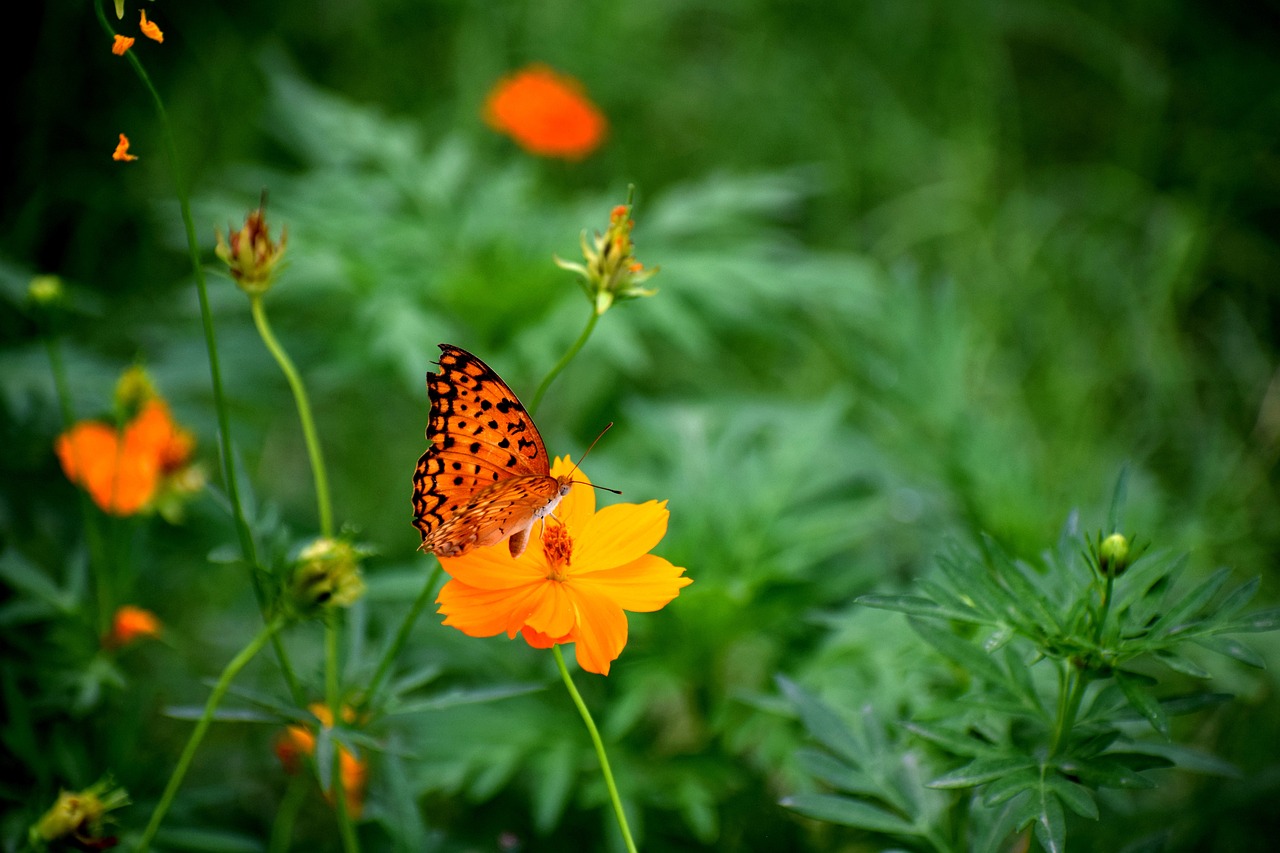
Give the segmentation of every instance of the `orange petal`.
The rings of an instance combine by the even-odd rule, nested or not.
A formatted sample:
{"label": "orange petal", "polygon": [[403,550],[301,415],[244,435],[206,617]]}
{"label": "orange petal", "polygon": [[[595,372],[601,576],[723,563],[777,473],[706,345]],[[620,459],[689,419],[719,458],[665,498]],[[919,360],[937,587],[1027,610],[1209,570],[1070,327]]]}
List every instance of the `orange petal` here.
{"label": "orange petal", "polygon": [[567,641],[567,638],[556,639],[525,626],[521,631],[522,636],[531,647],[542,649],[550,648],[558,643]]}
{"label": "orange petal", "polygon": [[672,564],[663,558],[647,554],[623,566],[574,576],[571,582],[574,589],[589,592],[594,595],[607,598],[625,610],[636,612],[652,612],[662,608],[679,594],[680,589],[692,583],[692,579],[682,576],[686,569]]}
{"label": "orange petal", "polygon": [[669,515],[665,501],[650,501],[643,504],[618,504],[607,507],[596,514],[584,529],[580,530],[576,538],[571,576],[576,577],[601,569],[617,567],[637,559],[657,545],[665,534]]}
{"label": "orange petal", "polygon": [[551,476],[556,477],[568,475],[572,472],[576,483],[570,491],[561,501],[554,512],[554,516],[562,522],[569,530],[572,536],[585,528],[587,521],[595,514],[596,502],[595,490],[590,487],[590,480],[581,469],[574,471],[574,465],[568,457],[557,457],[551,467]]}
{"label": "orange petal", "polygon": [[487,590],[469,586],[456,580],[450,580],[442,589],[436,600],[439,605],[438,612],[447,616],[443,624],[454,627],[471,637],[488,637],[503,633],[513,637],[523,623],[515,614],[525,614],[533,608],[531,601],[538,594],[538,583],[532,583],[515,589]]}
{"label": "orange petal", "polygon": [[101,423],[87,422],[77,425],[59,437],[55,448],[68,478],[84,488],[103,511],[120,516],[133,515],[147,505],[155,494],[159,479],[159,467],[156,459],[150,455],[131,452],[121,444],[114,430]]}
{"label": "orange petal", "polygon": [[504,590],[522,586],[528,583],[545,579],[549,571],[541,547],[530,547],[518,558],[511,558],[506,540],[495,545],[476,549],[460,557],[440,559],[442,568],[451,577],[472,587],[490,590]]}
{"label": "orange petal", "polygon": [[159,27],[154,23],[147,20],[145,10],[141,10],[140,29],[143,35],[159,43],[163,43],[163,34]]}
{"label": "orange petal", "polygon": [[130,142],[125,134],[120,133],[118,144],[112,156],[115,161],[136,161],[138,157],[128,153]]}
{"label": "orange petal", "polygon": [[574,635],[576,659],[584,670],[608,675],[611,662],[619,656],[627,641],[628,625],[626,616],[623,610],[606,597],[574,589],[574,599],[578,613],[578,623]]}
{"label": "orange petal", "polygon": [[523,623],[534,630],[553,637],[568,635],[575,627],[577,616],[575,601],[563,582],[548,580],[542,584],[542,588],[535,602],[535,607],[523,617]]}
{"label": "orange petal", "polygon": [[112,53],[118,56],[123,56],[135,42],[134,38],[116,34],[114,37],[112,48]]}

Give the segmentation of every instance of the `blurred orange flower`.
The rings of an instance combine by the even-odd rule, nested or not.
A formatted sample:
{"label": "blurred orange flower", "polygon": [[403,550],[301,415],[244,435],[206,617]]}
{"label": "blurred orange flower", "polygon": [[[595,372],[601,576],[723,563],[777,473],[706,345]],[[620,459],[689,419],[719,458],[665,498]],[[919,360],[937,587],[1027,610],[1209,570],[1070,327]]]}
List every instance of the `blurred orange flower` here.
{"label": "blurred orange flower", "polygon": [[114,38],[112,49],[112,53],[118,56],[123,56],[135,42],[134,38],[116,34]]}
{"label": "blurred orange flower", "polygon": [[124,605],[117,609],[113,619],[111,631],[103,643],[110,648],[121,648],[130,644],[136,640],[149,637],[155,638],[160,636],[162,628],[161,622],[155,614],[148,610],[132,605]]}
{"label": "blurred orange flower", "polygon": [[[339,746],[340,771],[348,814],[358,819],[362,812],[367,783],[368,766],[367,761],[355,757],[345,746]],[[287,773],[296,774],[301,768],[302,759],[313,754],[315,747],[315,736],[308,727],[295,725],[287,727],[275,741],[275,752]],[[328,707],[321,703],[313,703],[308,707],[325,728],[332,727],[333,716]],[[349,723],[355,720],[355,711],[347,706],[343,707],[343,719]],[[330,792],[325,795],[332,801],[332,796]]]}
{"label": "blurred orange flower", "polygon": [[[544,649],[560,643],[575,643],[576,660],[584,670],[606,675],[626,644],[628,627],[625,611],[650,612],[661,609],[693,580],[682,576],[686,570],[648,552],[665,536],[668,514],[665,501],[614,504],[596,512],[595,496],[581,468],[573,475],[578,485],[560,502],[553,519],[547,520],[540,547],[531,547],[514,559],[505,544],[477,549],[461,557],[440,559],[451,579],[436,598],[446,623],[473,637],[522,634],[530,645]],[[569,474],[573,469],[568,459],[558,457],[551,469],[551,477]]]}
{"label": "blurred orange flower", "polygon": [[546,66],[534,64],[499,80],[488,94],[484,109],[485,120],[492,128],[510,136],[527,151],[540,156],[579,160],[593,152],[605,137],[607,126],[605,117],[585,93],[581,84],[574,78],[560,74]]}
{"label": "blurred orange flower", "polygon": [[133,161],[139,158],[128,153],[130,142],[125,134],[120,133],[118,144],[112,156],[115,161]]}
{"label": "blurred orange flower", "polygon": [[191,434],[174,423],[167,404],[157,396],[144,401],[137,415],[121,431],[99,421],[82,421],[58,437],[54,447],[67,478],[84,489],[104,512],[119,516],[129,516],[149,508],[166,485],[172,484],[185,491],[191,484],[189,478],[183,476],[194,447],[194,439]]}
{"label": "blurred orange flower", "polygon": [[140,29],[143,35],[159,43],[163,43],[163,34],[159,27],[154,23],[147,20],[145,10],[141,10]]}

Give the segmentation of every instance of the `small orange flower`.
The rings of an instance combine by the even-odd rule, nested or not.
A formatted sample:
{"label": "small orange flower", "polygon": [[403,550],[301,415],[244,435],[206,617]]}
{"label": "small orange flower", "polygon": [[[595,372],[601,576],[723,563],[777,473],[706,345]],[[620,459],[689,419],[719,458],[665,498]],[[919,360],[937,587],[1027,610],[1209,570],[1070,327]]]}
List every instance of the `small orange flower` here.
{"label": "small orange flower", "polygon": [[[340,771],[348,814],[358,819],[362,812],[365,793],[367,788],[367,761],[356,757],[344,746],[339,746]],[[274,749],[286,772],[292,775],[300,771],[303,757],[313,755],[315,747],[315,736],[308,727],[295,725],[287,727],[276,740]],[[324,727],[331,728],[333,718],[329,708],[322,703],[314,703],[308,707]],[[344,721],[351,722],[355,721],[355,712],[351,707],[343,706]],[[331,791],[325,795],[332,801]]]}
{"label": "small orange flower", "polygon": [[[578,663],[585,670],[605,675],[626,644],[628,627],[625,611],[648,612],[660,610],[693,580],[682,576],[686,570],[648,552],[665,536],[669,514],[664,501],[616,504],[595,512],[595,496],[581,468],[573,476],[579,484],[559,504],[554,519],[547,522],[541,538],[541,548],[531,547],[514,559],[505,544],[477,549],[463,556],[440,560],[451,579],[436,598],[446,623],[473,637],[522,634],[529,644],[540,649],[573,641]],[[550,476],[568,475],[573,469],[568,459],[557,458]]]}
{"label": "small orange flower", "polygon": [[143,638],[158,638],[162,630],[161,622],[155,614],[146,609],[131,605],[124,605],[118,609],[114,616],[111,631],[103,643],[110,648],[121,648]]}
{"label": "small orange flower", "polygon": [[198,489],[200,478],[185,477],[194,445],[192,434],[174,423],[167,404],[158,396],[145,401],[135,417],[121,431],[99,421],[81,421],[57,438],[55,449],[68,480],[85,489],[104,512],[119,516],[129,516],[150,508],[161,493],[185,492],[193,485]]}
{"label": "small orange flower", "polygon": [[148,21],[144,10],[141,11],[140,28],[143,35],[159,43],[163,43],[163,33],[155,23]]}
{"label": "small orange flower", "polygon": [[118,56],[123,56],[132,46],[135,42],[134,38],[116,34],[114,37],[114,42],[112,48],[112,53]]}
{"label": "small orange flower", "polygon": [[490,90],[484,109],[485,120],[493,128],[512,137],[522,147],[535,155],[579,161],[594,151],[603,140],[607,130],[606,118],[586,95],[579,81],[536,63],[502,79]]}
{"label": "small orange flower", "polygon": [[133,161],[138,159],[137,156],[129,154],[128,151],[130,144],[129,140],[125,134],[121,133],[119,136],[119,142],[112,156],[115,161]]}

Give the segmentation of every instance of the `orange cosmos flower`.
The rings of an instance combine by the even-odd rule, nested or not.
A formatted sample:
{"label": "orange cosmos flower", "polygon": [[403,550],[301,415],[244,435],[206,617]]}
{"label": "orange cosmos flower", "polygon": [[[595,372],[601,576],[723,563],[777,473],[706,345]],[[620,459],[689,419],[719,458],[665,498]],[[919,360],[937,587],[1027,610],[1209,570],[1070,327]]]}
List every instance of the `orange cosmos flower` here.
{"label": "orange cosmos flower", "polygon": [[[340,771],[348,814],[358,819],[362,812],[367,783],[368,767],[367,761],[356,757],[344,746],[339,746]],[[287,727],[276,740],[274,749],[286,772],[292,775],[300,771],[303,757],[313,755],[315,747],[315,736],[308,727],[296,725]],[[321,703],[313,703],[308,707],[326,729],[331,727],[333,718],[329,708]],[[351,707],[343,706],[343,719],[349,723],[355,720],[355,712]],[[326,796],[332,801],[332,792],[327,792]]]}
{"label": "orange cosmos flower", "polygon": [[123,56],[132,46],[135,42],[134,38],[116,34],[114,38],[112,49],[112,53],[118,56]]}
{"label": "orange cosmos flower", "polygon": [[147,20],[145,10],[141,10],[140,29],[143,35],[159,43],[163,43],[163,34],[159,27],[154,23]]}
{"label": "orange cosmos flower", "polygon": [[[512,558],[505,542],[440,562],[451,577],[436,599],[446,623],[474,637],[521,633],[529,644],[540,649],[563,643],[574,642],[577,661],[584,670],[606,675],[626,644],[628,627],[625,611],[649,612],[661,609],[693,580],[682,576],[686,570],[648,552],[665,536],[668,514],[665,501],[615,504],[596,512],[595,495],[580,468],[573,476],[580,483],[560,503],[553,518],[546,520],[539,548],[535,542],[517,558]],[[567,458],[557,458],[551,469],[551,476],[570,474],[572,466]]]}
{"label": "orange cosmos flower", "polygon": [[81,421],[57,439],[55,449],[65,474],[69,480],[85,489],[104,512],[119,516],[133,515],[151,506],[158,493],[168,484],[176,485],[178,491],[186,491],[191,479],[183,476],[194,447],[194,440],[191,434],[174,423],[166,403],[157,396],[146,401],[136,416],[120,431],[104,423],[93,421]]}
{"label": "orange cosmos flower", "polygon": [[119,142],[112,156],[115,161],[133,161],[138,159],[137,156],[129,154],[128,151],[130,144],[129,140],[125,134],[121,133],[119,136]]}
{"label": "orange cosmos flower", "polygon": [[122,648],[141,638],[156,638],[160,636],[162,628],[161,622],[155,614],[146,609],[131,605],[124,605],[117,610],[113,619],[111,633],[104,639],[104,644],[110,648]]}
{"label": "orange cosmos flower", "polygon": [[488,95],[484,109],[485,120],[493,128],[512,137],[522,147],[535,155],[573,160],[581,160],[598,147],[606,134],[607,124],[605,117],[586,95],[580,83],[572,77],[562,75],[543,65],[532,65],[498,81]]}

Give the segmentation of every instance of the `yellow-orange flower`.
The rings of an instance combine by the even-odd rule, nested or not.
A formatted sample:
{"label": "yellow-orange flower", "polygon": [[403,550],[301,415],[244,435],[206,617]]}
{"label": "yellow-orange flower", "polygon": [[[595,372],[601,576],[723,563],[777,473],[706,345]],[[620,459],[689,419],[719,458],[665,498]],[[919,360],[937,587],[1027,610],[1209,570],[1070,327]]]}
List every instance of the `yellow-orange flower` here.
{"label": "yellow-orange flower", "polygon": [[[339,746],[340,771],[348,814],[358,819],[362,812],[367,783],[368,766],[367,761],[356,757],[344,746]],[[287,727],[276,740],[274,749],[286,772],[292,775],[300,771],[303,757],[313,755],[315,748],[315,736],[308,727],[295,725]],[[313,703],[308,707],[326,729],[332,727],[333,717],[328,707],[321,703]],[[345,721],[352,723],[355,719],[355,711],[344,705],[342,714]],[[332,802],[332,791],[325,794]]]}
{"label": "yellow-orange flower", "polygon": [[[580,468],[573,476],[579,484],[560,502],[553,519],[548,519],[540,541],[513,559],[505,543],[475,550],[463,556],[440,560],[451,578],[438,595],[439,612],[446,615],[445,623],[475,637],[521,633],[530,645],[541,648],[574,642],[577,661],[584,670],[606,675],[626,644],[628,627],[625,611],[649,612],[661,609],[693,580],[683,576],[685,569],[648,553],[665,535],[668,517],[665,501],[614,504],[596,512],[595,495]],[[551,476],[568,475],[573,469],[568,459],[560,458],[551,467]]]}
{"label": "yellow-orange flower", "polygon": [[130,144],[129,140],[125,134],[120,133],[118,144],[112,156],[115,161],[133,161],[138,159],[137,156],[129,154],[128,151]]}
{"label": "yellow-orange flower", "polygon": [[121,431],[99,421],[82,421],[57,438],[55,449],[65,474],[73,482],[85,489],[104,512],[119,516],[133,515],[150,507],[166,485],[174,484],[179,492],[200,485],[184,475],[195,443],[191,434],[174,423],[167,404],[158,396],[145,401],[135,417]]}
{"label": "yellow-orange flower", "polygon": [[522,147],[535,155],[579,161],[594,151],[604,139],[607,129],[606,118],[585,93],[577,79],[560,74],[545,66],[534,64],[499,80],[488,95],[484,109],[485,121],[495,129],[512,137]]}
{"label": "yellow-orange flower", "polygon": [[112,628],[104,643],[110,648],[119,648],[126,646],[141,638],[159,637],[162,629],[161,622],[155,614],[148,610],[132,605],[125,605],[118,608],[113,618]]}
{"label": "yellow-orange flower", "polygon": [[134,38],[116,34],[114,38],[112,49],[112,53],[118,56],[123,56],[132,46],[135,42]]}
{"label": "yellow-orange flower", "polygon": [[163,43],[163,33],[155,23],[148,21],[144,10],[141,11],[140,28],[143,35],[159,43]]}

